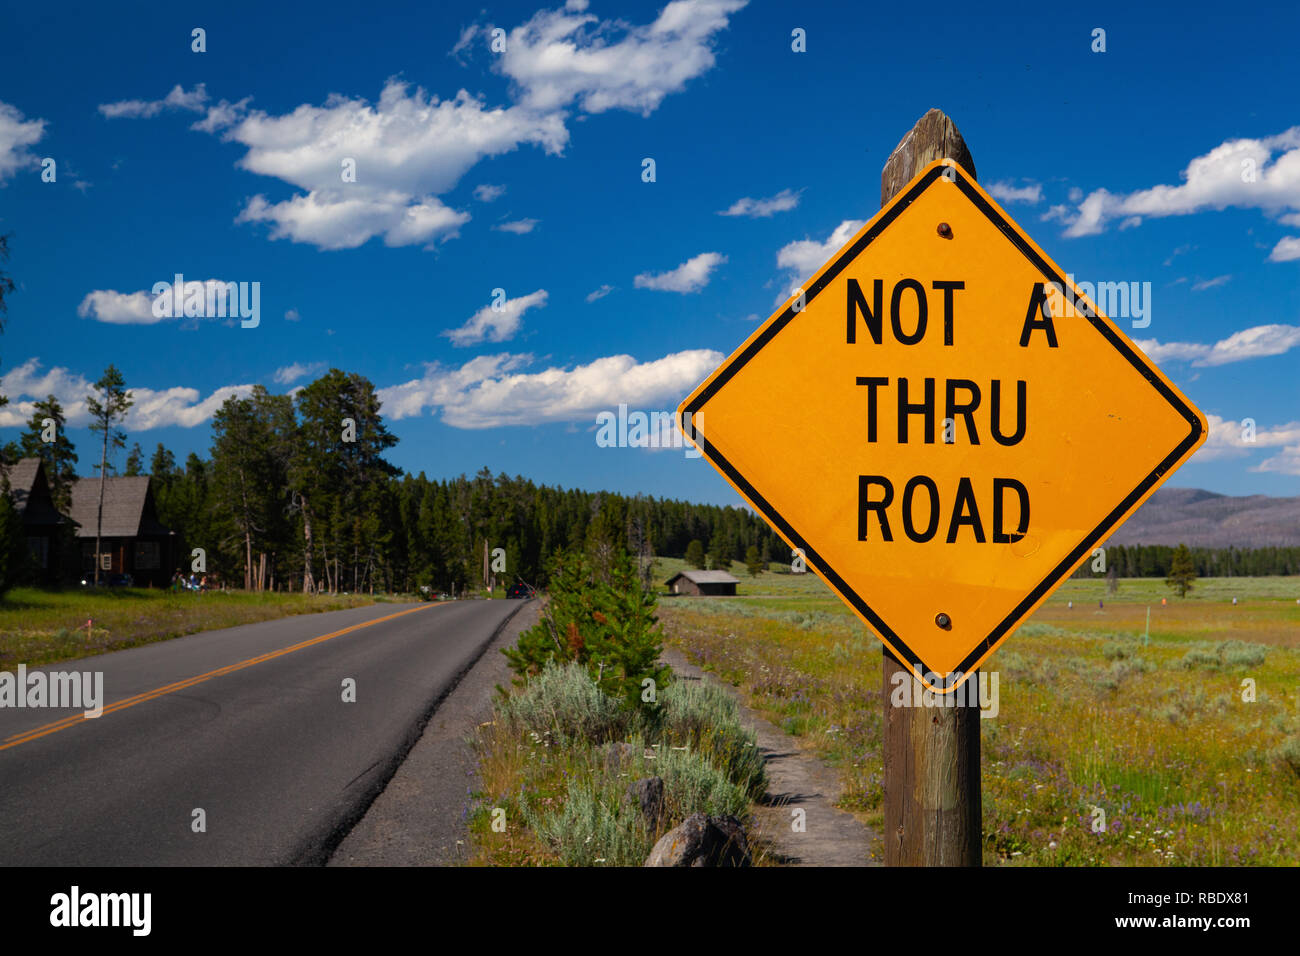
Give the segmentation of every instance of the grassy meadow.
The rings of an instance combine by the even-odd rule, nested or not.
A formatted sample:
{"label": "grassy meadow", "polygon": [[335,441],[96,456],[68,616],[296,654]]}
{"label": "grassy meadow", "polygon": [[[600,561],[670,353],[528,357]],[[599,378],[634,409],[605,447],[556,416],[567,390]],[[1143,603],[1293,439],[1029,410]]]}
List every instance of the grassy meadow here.
{"label": "grassy meadow", "polygon": [[[999,712],[981,722],[985,864],[1086,865],[1300,865],[1300,577],[1202,579],[1182,600],[1158,579],[1122,579],[1112,595],[1104,579],[1067,581],[994,655],[983,669],[998,672]],[[753,579],[739,562],[731,570],[741,581],[736,598],[669,598],[659,604],[666,641],[745,691],[751,704],[839,770],[845,787],[841,805],[878,825],[882,795],[881,645],[816,576],[770,572]],[[685,563],[661,558],[656,577],[664,581]]]}
{"label": "grassy meadow", "polygon": [[0,670],[13,670],[19,663],[34,666],[93,655],[213,629],[225,628],[292,615],[344,609],[374,603],[376,599],[365,595],[314,595],[242,591],[176,592],[160,589],[116,588],[54,590],[15,588],[0,598]]}

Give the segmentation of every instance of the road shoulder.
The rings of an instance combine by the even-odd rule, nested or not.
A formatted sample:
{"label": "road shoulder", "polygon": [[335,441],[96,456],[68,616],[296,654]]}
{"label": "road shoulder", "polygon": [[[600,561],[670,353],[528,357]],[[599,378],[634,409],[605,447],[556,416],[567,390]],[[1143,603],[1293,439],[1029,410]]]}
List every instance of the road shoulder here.
{"label": "road shoulder", "polygon": [[475,758],[467,737],[474,728],[491,717],[494,686],[509,683],[510,673],[501,649],[513,645],[522,631],[537,621],[542,601],[527,602],[498,632],[482,654],[433,713],[418,740],[383,791],[332,854],[328,866],[438,866],[462,864],[466,856],[467,813],[472,793],[480,787]]}

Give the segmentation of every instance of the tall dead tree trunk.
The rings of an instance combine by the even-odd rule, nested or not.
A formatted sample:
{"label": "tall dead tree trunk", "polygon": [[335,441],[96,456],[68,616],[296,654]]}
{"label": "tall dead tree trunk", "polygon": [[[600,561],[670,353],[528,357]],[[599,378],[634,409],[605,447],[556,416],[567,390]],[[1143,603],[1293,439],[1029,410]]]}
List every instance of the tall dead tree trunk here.
{"label": "tall dead tree trunk", "polygon": [[313,571],[313,535],[310,509],[306,497],[300,495],[304,524],[304,568],[303,589],[304,593],[315,593],[315,583]]}
{"label": "tall dead tree trunk", "polygon": [[102,538],[101,540],[102,524],[102,516],[105,490],[107,449],[109,429],[106,424],[104,432],[104,437],[101,455],[99,491],[97,512],[94,578],[94,584],[98,586],[100,577]]}

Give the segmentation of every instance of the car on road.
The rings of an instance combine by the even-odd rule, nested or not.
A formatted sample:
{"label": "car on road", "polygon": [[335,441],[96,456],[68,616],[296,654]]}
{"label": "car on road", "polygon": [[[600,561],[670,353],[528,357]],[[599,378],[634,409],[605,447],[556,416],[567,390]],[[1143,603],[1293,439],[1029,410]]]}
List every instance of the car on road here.
{"label": "car on road", "polygon": [[521,582],[517,582],[508,589],[506,597],[509,599],[530,599],[535,597],[536,593],[535,589]]}

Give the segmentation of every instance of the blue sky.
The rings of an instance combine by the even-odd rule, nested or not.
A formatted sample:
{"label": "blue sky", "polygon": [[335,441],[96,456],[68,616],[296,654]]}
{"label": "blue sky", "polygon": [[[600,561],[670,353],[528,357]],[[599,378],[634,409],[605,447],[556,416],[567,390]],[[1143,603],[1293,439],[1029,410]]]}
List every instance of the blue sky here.
{"label": "blue sky", "polygon": [[[597,447],[594,416],[605,409],[671,410],[879,205],[879,169],[897,141],[930,106],[944,108],[964,133],[983,183],[1054,259],[1079,280],[1151,282],[1151,326],[1129,332],[1212,421],[1211,439],[1173,481],[1232,494],[1300,493],[1300,114],[1297,110],[1296,7],[1097,4],[1060,13],[1053,5],[904,7],[884,18],[838,4],[684,0],[669,4],[330,4],[276,12],[261,4],[85,6],[81,11],[10,5],[0,24],[0,232],[13,233],[9,271],[18,283],[0,345],[0,441],[15,437],[34,399],[54,391],[70,410],[84,474],[93,458],[81,403],[87,386],[112,361],[137,393],[128,440],[207,454],[211,413],[225,396],[257,383],[292,389],[331,365],[364,374],[381,389],[400,467],[442,477],[487,467],[547,483],[731,503],[740,500],[708,465],[679,451]],[[150,289],[174,276],[260,283],[260,324],[152,316]],[[192,51],[192,28],[205,30],[206,52]],[[1256,420],[1255,442],[1242,440],[1243,418]],[[41,180],[44,158],[56,160],[54,182]],[[805,31],[806,52],[792,50],[792,30]],[[643,159],[655,160],[655,182],[643,182]],[[355,160],[356,182],[343,182],[344,160]],[[1095,28],[1105,29],[1105,52],[1093,52]],[[504,31],[505,52],[492,50],[495,27]]]}

